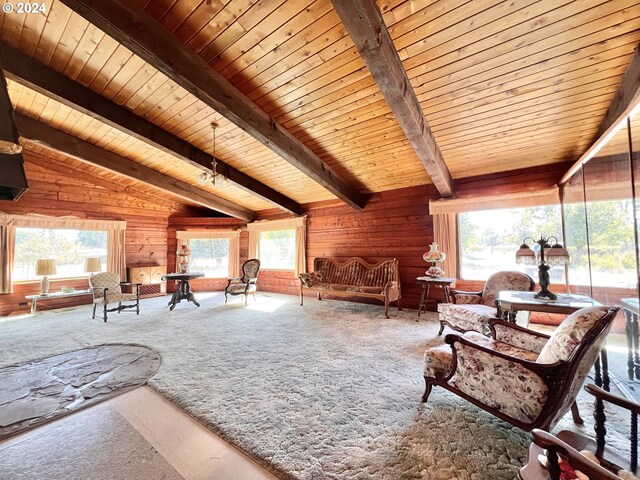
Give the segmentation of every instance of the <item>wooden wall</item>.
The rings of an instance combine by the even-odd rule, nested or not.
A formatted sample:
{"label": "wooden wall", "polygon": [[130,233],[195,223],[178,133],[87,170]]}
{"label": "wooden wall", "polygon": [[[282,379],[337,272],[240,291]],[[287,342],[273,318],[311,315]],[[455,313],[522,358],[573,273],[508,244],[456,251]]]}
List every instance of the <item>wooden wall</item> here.
{"label": "wooden wall", "polygon": [[[126,220],[126,260],[128,266],[167,265],[167,232],[168,220],[171,215],[187,216],[195,214],[196,210],[184,206],[163,195],[151,195],[145,190],[101,175],[99,171],[79,162],[62,160],[24,150],[26,172],[30,189],[17,201],[0,201],[0,211],[13,214],[28,214],[35,213],[43,215],[115,220]],[[14,293],[0,296],[0,316],[29,312],[29,307],[24,295],[40,293],[40,281],[14,284]],[[38,310],[90,303],[90,296],[67,299],[53,300],[38,303]],[[59,291],[62,285],[83,289],[88,287],[88,280],[84,278],[75,280],[53,281],[49,291]]]}

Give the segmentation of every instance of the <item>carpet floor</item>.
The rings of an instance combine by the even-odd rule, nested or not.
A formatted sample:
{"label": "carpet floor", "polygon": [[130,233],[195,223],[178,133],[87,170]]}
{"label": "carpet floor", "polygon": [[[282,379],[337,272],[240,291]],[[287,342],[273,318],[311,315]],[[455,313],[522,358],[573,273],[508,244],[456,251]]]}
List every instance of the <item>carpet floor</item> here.
{"label": "carpet floor", "polygon": [[[202,307],[181,303],[170,313],[166,297],[142,300],[140,316],[127,312],[111,315],[107,323],[91,319],[90,306],[42,313],[34,317],[0,321],[0,367],[98,344],[123,342],[145,345],[161,354],[162,366],[148,384],[281,477],[301,479],[513,479],[525,461],[530,435],[493,417],[443,389],[435,388],[427,404],[419,403],[423,391],[422,358],[425,349],[442,341],[437,335],[438,325],[435,314],[428,314],[416,322],[416,312],[391,310],[392,319],[384,319],[383,307],[338,301],[308,299],[301,308],[296,297],[263,293],[247,307],[235,297],[225,306],[221,292],[196,294]],[[578,428],[566,416],[555,430],[569,428],[592,435],[590,398],[585,398],[579,403],[587,425]],[[614,444],[624,445],[623,415],[610,411],[608,429]]]}

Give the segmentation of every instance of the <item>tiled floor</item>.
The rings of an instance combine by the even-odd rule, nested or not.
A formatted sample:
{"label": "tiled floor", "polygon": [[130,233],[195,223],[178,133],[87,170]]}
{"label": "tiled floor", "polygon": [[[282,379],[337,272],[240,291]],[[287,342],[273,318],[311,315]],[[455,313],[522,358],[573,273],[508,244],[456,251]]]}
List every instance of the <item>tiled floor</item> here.
{"label": "tiled floor", "polygon": [[181,410],[147,387],[141,387],[107,401],[0,443],[0,479],[92,479],[97,480],[135,478],[140,480],[160,478],[170,480],[179,478],[199,480],[210,479],[222,480],[229,479],[272,479],[276,478],[238,450],[225,442]]}

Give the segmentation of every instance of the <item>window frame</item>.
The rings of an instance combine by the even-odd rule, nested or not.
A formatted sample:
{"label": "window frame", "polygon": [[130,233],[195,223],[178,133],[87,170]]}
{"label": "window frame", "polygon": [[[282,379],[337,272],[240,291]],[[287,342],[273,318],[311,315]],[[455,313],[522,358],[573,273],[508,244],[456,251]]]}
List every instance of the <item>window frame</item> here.
{"label": "window frame", "polygon": [[[295,272],[296,254],[296,227],[292,227],[290,228],[275,228],[267,230],[262,230],[258,232],[258,258],[260,261],[260,269],[264,271],[283,272]],[[280,268],[268,267],[264,266],[263,255],[261,247],[261,237],[263,233],[275,232],[279,232],[282,231],[293,231],[293,246],[292,261],[293,265],[292,268]]]}
{"label": "window frame", "polygon": [[[179,230],[175,232],[177,241],[176,250],[186,241],[188,245],[192,239],[227,239],[229,243],[229,250],[227,275],[223,277],[210,277],[206,276],[202,279],[213,280],[227,279],[239,276],[237,274],[240,269],[239,259],[240,257],[240,243],[239,239],[240,235],[240,230]],[[175,271],[178,272],[178,258],[176,255],[176,262]],[[232,265],[233,259],[237,265]],[[235,248],[235,252],[231,251]]]}

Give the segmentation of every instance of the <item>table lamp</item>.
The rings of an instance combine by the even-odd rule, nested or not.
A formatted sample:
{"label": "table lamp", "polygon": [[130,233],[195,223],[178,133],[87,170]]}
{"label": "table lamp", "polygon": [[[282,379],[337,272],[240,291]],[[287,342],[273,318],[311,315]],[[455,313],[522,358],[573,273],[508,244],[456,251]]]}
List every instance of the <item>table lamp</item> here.
{"label": "table lamp", "polygon": [[[556,300],[557,296],[548,289],[550,282],[550,276],[549,271],[552,266],[556,266],[568,264],[570,260],[569,252],[563,246],[559,244],[556,237],[542,237],[537,241],[530,237],[524,239],[522,244],[516,253],[516,262],[524,264],[538,265],[540,291],[533,296],[539,298],[551,300]],[[539,245],[539,250],[535,251],[530,248],[526,241]],[[554,243],[549,243],[553,239]]]}
{"label": "table lamp", "polygon": [[84,268],[84,272],[92,274],[102,271],[101,264],[101,259],[98,257],[90,257],[85,259]]}
{"label": "table lamp", "polygon": [[35,271],[36,275],[42,275],[43,277],[41,283],[41,295],[45,296],[48,294],[49,286],[49,281],[48,276],[57,274],[56,264],[54,259],[40,259],[36,261]]}

